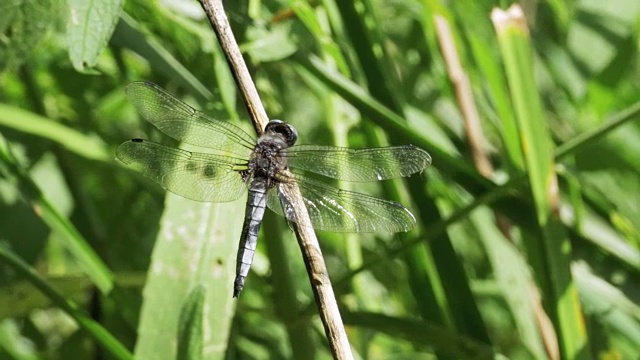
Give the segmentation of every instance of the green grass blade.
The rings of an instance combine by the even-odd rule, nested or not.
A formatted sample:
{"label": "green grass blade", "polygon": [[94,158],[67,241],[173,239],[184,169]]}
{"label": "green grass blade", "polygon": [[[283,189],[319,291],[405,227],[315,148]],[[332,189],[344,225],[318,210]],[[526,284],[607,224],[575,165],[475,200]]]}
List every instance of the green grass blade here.
{"label": "green grass blade", "polygon": [[[285,226],[285,221],[269,210],[265,215],[261,238],[264,242],[266,253],[269,259],[271,270],[272,293],[271,298],[273,302],[275,314],[286,330],[290,349],[292,354],[291,358],[313,358],[318,351],[317,345],[314,341],[314,333],[310,317],[300,317],[299,312],[300,305],[296,295],[309,289],[309,285],[303,282],[296,282],[296,273],[300,273],[305,270],[294,271],[294,263],[303,268],[301,260],[291,261],[292,256],[299,256],[299,250],[292,235]],[[297,287],[305,287],[303,290]]]}
{"label": "green grass blade", "polygon": [[334,1],[340,13],[345,31],[350,40],[363,75],[368,85],[368,90],[372,97],[394,111],[400,111],[402,107],[397,97],[401,93],[396,90],[399,86],[393,75],[392,67],[387,63],[388,60],[380,30],[377,25],[380,21],[376,17],[372,10],[376,7],[369,1],[365,0],[358,3],[350,1]]}
{"label": "green grass blade", "polygon": [[184,66],[167,50],[152,38],[144,35],[140,29],[138,23],[128,15],[123,13],[122,18],[116,29],[113,37],[113,41],[120,46],[126,47],[134,51],[147,60],[155,70],[171,79],[175,80],[179,84],[193,94],[198,96],[202,100],[209,100],[213,98],[212,94],[205,85],[200,82],[196,76]]}
{"label": "green grass blade", "polygon": [[[472,58],[468,62],[474,62],[478,65],[476,70],[486,83],[487,89],[486,93],[488,102],[495,108],[496,116],[500,119],[495,122],[501,124],[500,133],[505,148],[504,154],[515,173],[522,173],[525,167],[512,104],[509,95],[508,88],[500,59],[496,55],[495,39],[491,25],[484,16],[465,16],[466,21],[461,23],[466,38],[469,43]],[[469,13],[483,14],[485,10],[481,4],[477,2],[462,3],[456,2],[456,7],[459,17]],[[471,65],[469,71],[475,70]]]}
{"label": "green grass blade", "polygon": [[575,137],[564,143],[556,149],[555,154],[558,159],[571,154],[575,154],[585,147],[592,145],[623,125],[631,121],[636,120],[640,117],[640,102],[638,102],[617,114],[611,118],[604,124],[590,131],[585,132]]}
{"label": "green grass blade", "polygon": [[106,144],[98,138],[88,136],[70,128],[50,120],[37,114],[4,104],[0,104],[0,125],[22,132],[47,139],[56,142],[70,151],[80,156],[90,159],[104,161],[109,161],[113,159],[114,155],[108,151]]}
{"label": "green grass blade", "polygon": [[20,184],[23,189],[25,194],[31,202],[34,210],[52,230],[56,231],[63,235],[59,238],[64,241],[63,245],[74,257],[87,275],[103,294],[108,294],[112,289],[114,284],[113,275],[108,267],[104,263],[72,223],[58,211],[56,207],[49,201],[23,168],[17,163],[4,139],[0,135],[0,162],[3,162],[13,173],[18,179]]}
{"label": "green grass blade", "polygon": [[359,326],[373,329],[380,332],[392,334],[396,338],[406,339],[416,344],[416,346],[423,346],[427,344],[434,347],[446,355],[454,358],[471,359],[491,359],[496,357],[493,349],[489,346],[480,342],[475,339],[464,337],[444,327],[434,325],[428,322],[418,321],[412,318],[406,319],[384,315],[379,313],[359,312],[353,312],[345,311],[344,314],[344,322],[352,326]]}
{"label": "green grass blade", "polygon": [[311,33],[320,45],[324,54],[335,62],[335,64],[340,73],[349,74],[349,68],[340,48],[331,36],[331,35],[323,30],[323,25],[311,6],[311,5],[303,1],[291,0],[290,3],[292,9]]}
{"label": "green grass blade", "polygon": [[506,24],[502,29],[497,21],[496,23],[497,31],[504,58],[506,70],[519,128],[519,136],[524,155],[531,187],[536,204],[538,220],[542,225],[546,222],[552,207],[549,191],[550,186],[555,182],[555,175],[553,171],[552,144],[543,114],[543,110],[533,74],[533,54],[529,41],[526,25],[522,28],[517,24]]}
{"label": "green grass blade", "polygon": [[178,341],[177,359],[182,360],[198,360],[203,358],[203,344],[205,340],[204,327],[204,321],[206,298],[206,289],[202,286],[196,286],[188,296],[184,304],[180,315]]}
{"label": "green grass blade", "polygon": [[421,135],[411,129],[406,123],[405,119],[371,97],[365,90],[326,66],[318,59],[314,57],[307,59],[300,57],[296,57],[296,61],[306,70],[346,100],[388,133],[392,133],[399,138],[427,150],[433,157],[433,163],[438,165],[440,170],[447,173],[458,181],[472,188],[473,192],[484,190],[492,187],[491,182],[478,174],[476,170],[459,156],[440,146],[438,141]]}
{"label": "green grass blade", "polygon": [[74,319],[81,328],[89,334],[106,350],[117,359],[134,359],[131,353],[112,335],[101,325],[92,319],[76,304],[66,298],[60,293],[52,287],[32,268],[9,250],[0,245],[0,262],[4,262],[10,266],[19,274],[40,290],[44,294],[54,303]]}
{"label": "green grass blade", "polygon": [[[509,11],[494,10],[492,17],[505,63],[505,67],[513,101],[522,149],[524,156],[539,229],[534,233],[525,233],[525,245],[528,249],[528,255],[541,290],[544,303],[554,324],[563,358],[573,359],[586,352],[587,340],[575,283],[571,280],[568,251],[570,244],[565,230],[558,217],[558,207],[557,180],[554,168],[552,143],[534,77],[533,54],[525,18],[515,5]],[[548,344],[550,353],[556,352],[552,344]]]}

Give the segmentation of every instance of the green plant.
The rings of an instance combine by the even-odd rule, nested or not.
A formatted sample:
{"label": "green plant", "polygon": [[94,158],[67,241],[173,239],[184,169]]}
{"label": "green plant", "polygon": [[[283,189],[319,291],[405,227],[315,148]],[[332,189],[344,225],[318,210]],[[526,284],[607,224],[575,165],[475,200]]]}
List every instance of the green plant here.
{"label": "green plant", "polygon": [[[411,208],[418,219],[417,229],[403,235],[319,233],[354,353],[363,358],[431,358],[487,358],[500,354],[513,358],[638,358],[640,345],[640,309],[637,302],[640,275],[639,130],[638,36],[640,7],[633,2],[547,1],[525,8],[527,26],[491,18],[492,9],[509,5],[503,1],[341,1],[303,2],[230,2],[226,5],[231,24],[270,117],[284,119],[298,128],[300,142],[358,147],[413,143],[432,153],[434,163],[424,174],[400,181],[368,185],[363,191],[396,200]],[[115,358],[165,359],[182,358],[325,358],[329,356],[299,252],[284,220],[272,215],[265,222],[255,266],[240,300],[230,298],[244,201],[222,204],[197,203],[169,194],[114,160],[114,148],[126,139],[142,136],[164,143],[167,139],[137,116],[122,94],[127,82],[150,80],[213,116],[230,120],[250,131],[245,109],[211,29],[197,3],[105,2],[89,7],[77,0],[27,2],[11,0],[0,7],[0,359],[88,358],[99,352]],[[445,43],[456,49],[481,126],[465,132],[470,112],[461,100],[465,82],[451,75],[452,60],[443,56]],[[478,170],[476,156],[489,160],[490,169]],[[476,145],[470,140],[474,135],[487,140]],[[451,30],[448,38],[442,34],[444,24]]]}

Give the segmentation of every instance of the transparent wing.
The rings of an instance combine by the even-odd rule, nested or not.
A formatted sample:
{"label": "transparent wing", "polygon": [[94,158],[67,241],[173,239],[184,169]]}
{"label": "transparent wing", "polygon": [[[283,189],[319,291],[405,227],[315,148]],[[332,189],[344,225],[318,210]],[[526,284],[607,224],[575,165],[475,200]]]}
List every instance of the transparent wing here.
{"label": "transparent wing", "polygon": [[128,165],[134,164],[139,165],[143,174],[156,182],[169,191],[189,199],[206,202],[225,202],[234,200],[241,196],[245,188],[245,183],[239,171],[246,170],[246,161],[229,157],[210,154],[196,153],[168,147],[152,142],[140,139],[134,139],[123,143],[116,149],[116,155],[119,160]]}
{"label": "transparent wing", "polygon": [[[313,227],[318,230],[337,232],[372,232],[381,231],[394,233],[408,231],[414,227],[416,221],[412,213],[406,208],[397,202],[389,201],[354,192],[334,188],[319,182],[295,175],[295,180],[298,184]],[[267,204],[269,208],[291,221],[296,222],[287,199],[280,189],[284,184],[279,184],[268,192]]]}
{"label": "transparent wing", "polygon": [[379,148],[353,149],[328,146],[301,145],[292,147],[283,151],[288,161],[288,165],[293,173],[298,169],[311,172],[335,179],[354,182],[366,182],[401,177],[407,176],[425,169],[431,162],[431,156],[425,151],[412,145]]}
{"label": "transparent wing", "polygon": [[126,96],[144,118],[170,137],[193,145],[210,148],[243,156],[251,152],[256,144],[254,138],[236,126],[228,122],[214,119],[177,99],[155,84],[148,82],[134,82],[127,86],[125,90]]}

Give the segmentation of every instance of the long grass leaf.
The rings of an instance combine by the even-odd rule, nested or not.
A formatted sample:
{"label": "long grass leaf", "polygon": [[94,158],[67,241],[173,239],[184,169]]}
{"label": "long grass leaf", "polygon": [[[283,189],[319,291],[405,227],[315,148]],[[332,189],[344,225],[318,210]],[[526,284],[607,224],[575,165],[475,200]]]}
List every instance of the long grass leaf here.
{"label": "long grass leaf", "polygon": [[104,161],[112,160],[114,156],[108,152],[106,144],[98,138],[88,136],[64,125],[55,122],[34,113],[4,104],[0,104],[0,125],[22,132],[50,140],[56,142],[70,151],[89,159]]}
{"label": "long grass leaf", "polygon": [[[555,326],[561,355],[565,358],[574,358],[584,351],[587,343],[586,332],[577,295],[576,285],[571,278],[567,249],[571,248],[566,231],[560,222],[558,208],[558,186],[554,167],[552,143],[533,75],[533,56],[526,21],[519,7],[513,6],[508,11],[494,10],[492,16],[505,63],[505,67],[516,114],[521,144],[527,168],[528,179],[534,202],[539,231],[535,233],[525,233],[525,244],[548,311]],[[557,351],[554,337],[547,334],[547,351],[555,358]],[[541,329],[545,328],[541,322]]]}
{"label": "long grass leaf", "polygon": [[132,354],[108,331],[100,324],[94,320],[87,314],[76,304],[66,298],[60,293],[52,287],[32,268],[15,254],[9,250],[0,245],[0,261],[9,265],[19,274],[25,278],[36,287],[54,303],[74,319],[81,328],[89,334],[106,350],[117,359],[121,359],[134,360]]}
{"label": "long grass leaf", "polygon": [[21,167],[13,156],[4,138],[0,136],[0,162],[4,163],[13,173],[18,178],[20,185],[35,211],[51,229],[58,231],[62,236],[60,238],[63,242],[64,247],[73,255],[89,278],[100,290],[104,294],[108,294],[112,289],[114,284],[113,275],[110,270],[72,223],[65,217],[58,210],[45,196],[28,174],[26,170]]}

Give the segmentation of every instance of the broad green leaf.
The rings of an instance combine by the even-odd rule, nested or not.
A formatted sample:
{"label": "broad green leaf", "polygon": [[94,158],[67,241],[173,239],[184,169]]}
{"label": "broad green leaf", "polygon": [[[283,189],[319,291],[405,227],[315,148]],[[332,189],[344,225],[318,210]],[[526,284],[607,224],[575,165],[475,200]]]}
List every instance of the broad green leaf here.
{"label": "broad green leaf", "polygon": [[104,1],[90,0],[69,0],[68,4],[69,8],[69,13],[67,31],[67,40],[69,48],[69,54],[72,64],[76,70],[82,72],[89,71],[96,65],[98,57],[106,47],[117,23],[119,19],[123,4],[123,0],[108,0]]}
{"label": "broad green leaf", "polygon": [[296,45],[292,42],[290,34],[292,33],[291,25],[285,24],[277,24],[269,28],[252,28],[247,35],[249,41],[241,46],[241,50],[249,55],[253,61],[260,63],[263,62],[277,61],[286,58],[295,53],[297,49]]}
{"label": "broad green leaf", "polygon": [[[240,200],[230,203],[219,204],[194,202],[168,193],[159,232],[153,253],[147,281],[143,293],[144,299],[139,326],[135,354],[137,359],[176,358],[181,312],[194,289],[201,287],[207,304],[201,304],[207,310],[203,319],[203,333],[208,335],[203,339],[204,358],[211,359],[223,358],[225,351],[236,299],[232,299],[232,287],[235,274],[235,261],[239,236],[244,215],[244,203]],[[246,282],[251,282],[251,276]]]}

